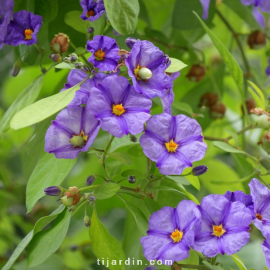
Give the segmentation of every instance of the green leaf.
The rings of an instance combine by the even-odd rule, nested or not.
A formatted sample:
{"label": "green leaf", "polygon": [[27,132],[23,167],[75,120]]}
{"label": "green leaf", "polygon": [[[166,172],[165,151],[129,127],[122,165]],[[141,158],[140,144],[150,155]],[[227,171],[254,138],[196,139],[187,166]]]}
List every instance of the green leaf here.
{"label": "green leaf", "polygon": [[186,103],[177,101],[178,102],[174,102],[172,105],[172,107],[177,109],[186,113],[192,117],[193,117],[194,114],[192,109],[190,105]]}
{"label": "green leaf", "polygon": [[86,49],[82,47],[78,47],[75,49],[75,53],[80,56],[81,55],[85,53],[86,51]]}
{"label": "green leaf", "polygon": [[104,183],[100,185],[95,189],[94,194],[96,198],[96,199],[101,200],[109,198],[115,195],[120,188],[120,185],[117,184],[112,182],[107,182],[109,183]]}
{"label": "green leaf", "polygon": [[121,173],[121,176],[126,177],[131,176],[131,175],[136,177],[137,178],[144,178],[145,176],[143,173],[137,170],[133,169],[128,169],[130,170],[126,170]]}
{"label": "green leaf", "polygon": [[124,152],[114,152],[112,153],[108,153],[108,156],[115,159],[116,160],[120,162],[125,165],[130,166],[132,163],[132,159],[131,157],[128,153]]}
{"label": "green leaf", "polygon": [[[100,221],[98,218],[96,211],[96,210],[95,206],[94,209],[91,220],[91,225],[89,229],[89,233],[91,241],[92,248],[94,253],[99,260],[101,260],[105,258],[108,258],[110,264],[109,269],[112,270],[125,270],[124,259],[125,261],[125,254],[120,243],[112,236],[110,235],[108,231]],[[117,265],[112,265],[112,260],[116,261]],[[121,265],[118,265],[120,259],[122,261]]]}
{"label": "green leaf", "polygon": [[160,205],[156,201],[152,199],[148,196],[146,196],[144,200],[144,203],[150,214],[151,214],[155,212],[156,212],[161,209]]}
{"label": "green leaf", "polygon": [[202,263],[210,269],[213,270],[223,270],[221,267],[213,265],[210,263],[206,261],[202,261]]}
{"label": "green leaf", "polygon": [[174,58],[170,58],[171,63],[169,67],[164,71],[168,73],[173,73],[181,70],[186,67],[187,67],[187,65],[181,61],[177,59]]}
{"label": "green leaf", "polygon": [[106,168],[108,173],[111,180],[120,175],[121,173],[121,169],[122,171],[123,164],[117,161],[112,161],[114,162],[110,162],[106,164]]}
{"label": "green leaf", "polygon": [[35,233],[39,232],[40,231],[58,216],[65,208],[63,205],[60,205],[55,211],[51,213],[51,215],[44,217],[38,220],[33,230],[28,233],[19,244],[14,251],[8,261],[2,269],[3,270],[7,270],[11,268],[11,267],[19,256],[29,243],[33,237]]}
{"label": "green leaf", "polygon": [[104,3],[107,15],[112,26],[117,32],[123,35],[131,34],[134,33],[135,29],[137,25],[138,17],[140,8],[138,0],[104,0]]}
{"label": "green leaf", "polygon": [[54,95],[40,100],[25,108],[17,113],[11,120],[10,127],[16,130],[35,124],[45,119],[59,111],[68,105],[72,100],[76,91],[80,88],[79,84],[66,90]]}
{"label": "green leaf", "polygon": [[235,255],[231,255],[232,258],[236,264],[239,268],[241,270],[247,270],[246,266],[245,266],[243,261],[241,259],[237,254],[233,254]]}
{"label": "green leaf", "polygon": [[65,14],[64,20],[66,24],[70,26],[77,31],[85,34],[87,33],[88,23],[88,21],[84,21],[80,16],[82,13],[81,11],[73,10],[75,11],[71,11]]}
{"label": "green leaf", "polygon": [[251,89],[249,86],[248,89],[256,103],[257,107],[259,107],[265,110],[265,99],[263,93],[253,82],[249,81],[247,82],[251,85]]}
{"label": "green leaf", "polygon": [[130,211],[134,218],[139,230],[140,230],[143,235],[146,235],[146,231],[148,230],[148,222],[145,216],[141,210],[136,206],[130,203],[129,203],[120,196],[118,195],[119,198],[125,203],[125,207]]}
{"label": "green leaf", "polygon": [[230,134],[235,142],[236,146],[239,146],[239,137],[237,133],[233,131],[226,129],[225,130],[226,132]]}
{"label": "green leaf", "polygon": [[[0,137],[3,132],[6,132],[9,128],[10,122],[12,118],[16,113],[34,102],[38,96],[42,87],[44,75],[41,75],[35,79],[30,85],[23,90],[9,108],[3,116],[0,122]],[[24,121],[23,118],[22,121]]]}
{"label": "green leaf", "polygon": [[75,69],[75,65],[74,63],[70,63],[62,62],[58,64],[55,66],[55,68],[60,69],[68,69],[70,70]]}
{"label": "green leaf", "polygon": [[60,247],[66,236],[70,223],[71,215],[66,208],[56,219],[50,229],[37,233],[33,238],[30,243],[27,252],[27,268],[32,267],[40,264],[43,262]]}
{"label": "green leaf", "polygon": [[107,22],[107,20],[105,14],[103,14],[99,19],[95,21],[91,21],[90,24],[90,26],[94,28],[94,35],[102,35],[106,26]]}
{"label": "green leaf", "polygon": [[209,181],[213,184],[222,185],[228,186],[230,185],[244,182],[248,180],[251,180],[252,177],[256,175],[256,172],[253,172],[253,173],[236,181],[227,181],[213,180]]}
{"label": "green leaf", "polygon": [[227,152],[234,153],[247,154],[244,151],[240,150],[239,150],[228,144],[224,142],[216,141],[215,142],[214,140],[213,145],[216,147]]}
{"label": "green leaf", "polygon": [[22,45],[19,45],[19,49],[21,57],[22,62],[23,62],[28,65],[32,66],[35,65],[36,61],[40,54],[39,53],[39,52],[35,46],[35,45],[28,46],[24,44],[20,44]]}
{"label": "green leaf", "polygon": [[56,158],[53,154],[49,154],[42,149],[39,159],[34,170],[33,171],[27,184],[26,195],[26,204],[28,212],[31,212],[36,202],[41,198],[45,196],[44,189],[51,186],[60,185],[69,173],[76,163],[76,159],[60,159]]}
{"label": "green leaf", "polygon": [[129,135],[124,136],[121,138],[114,138],[114,139],[111,145],[110,152],[113,152],[118,149],[122,147],[127,146],[139,144],[139,141],[141,134],[135,135],[136,139],[137,137],[137,142],[132,142],[130,139]]}

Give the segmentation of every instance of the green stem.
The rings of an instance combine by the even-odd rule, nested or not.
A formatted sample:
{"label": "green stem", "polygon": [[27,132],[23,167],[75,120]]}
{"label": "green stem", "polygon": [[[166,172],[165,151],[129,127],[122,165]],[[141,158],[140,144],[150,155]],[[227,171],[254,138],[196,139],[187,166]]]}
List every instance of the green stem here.
{"label": "green stem", "polygon": [[101,159],[101,163],[105,172],[106,175],[109,180],[109,176],[106,170],[105,159],[108,151],[111,145],[111,144],[115,137],[113,136],[112,136],[105,150],[104,151],[104,152]]}
{"label": "green stem", "polygon": [[91,147],[89,148],[95,151],[101,152],[105,152],[104,151],[103,149],[93,148],[95,147]]}
{"label": "green stem", "polygon": [[201,265],[194,265],[188,264],[184,264],[174,263],[176,264],[181,268],[196,269],[202,269],[209,270],[209,268],[205,266]]}
{"label": "green stem", "polygon": [[126,177],[122,179],[117,182],[118,183],[119,183],[129,178],[127,177]]}
{"label": "green stem", "polygon": [[[91,65],[83,54],[81,55],[80,56],[88,66],[93,67]],[[75,51],[77,48],[71,41],[69,42],[70,44],[74,49]]]}

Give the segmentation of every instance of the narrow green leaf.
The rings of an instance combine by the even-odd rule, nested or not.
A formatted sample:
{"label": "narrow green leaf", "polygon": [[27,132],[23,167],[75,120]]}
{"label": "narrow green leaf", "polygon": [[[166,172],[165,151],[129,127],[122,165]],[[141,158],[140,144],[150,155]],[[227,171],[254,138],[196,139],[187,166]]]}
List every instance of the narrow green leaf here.
{"label": "narrow green leaf", "polygon": [[140,8],[138,0],[104,0],[104,3],[107,15],[112,26],[117,32],[123,35],[131,34],[134,33],[137,24]]}
{"label": "narrow green leaf", "polygon": [[112,161],[114,162],[110,162],[106,164],[106,168],[108,173],[111,180],[120,175],[121,175],[121,171],[123,166],[123,164],[117,161]]}
{"label": "narrow green leaf", "polygon": [[232,258],[240,270],[247,270],[246,266],[244,264],[243,260],[241,260],[241,258],[236,254],[230,256],[232,257]]}
{"label": "narrow green leaf", "polygon": [[120,196],[118,195],[119,198],[125,203],[125,207],[130,211],[134,218],[139,230],[140,230],[143,235],[146,235],[146,231],[148,230],[148,222],[145,216],[141,210],[136,206],[130,203],[129,203]]}
{"label": "narrow green leaf", "polygon": [[46,152],[42,149],[39,159],[34,170],[33,171],[27,184],[26,195],[26,204],[28,213],[31,212],[36,202],[45,195],[44,190],[45,188],[56,185],[60,185],[69,173],[76,163],[76,159],[58,159],[52,154]]}
{"label": "narrow green leaf", "polygon": [[109,183],[104,183],[99,186],[95,189],[94,194],[96,198],[96,199],[101,200],[109,198],[115,195],[120,188],[120,185],[117,184],[112,182],[107,182]]}
{"label": "narrow green leaf", "polygon": [[66,24],[70,26],[77,31],[85,34],[87,33],[88,21],[84,21],[84,20],[80,18],[80,16],[82,13],[81,11],[73,10],[75,11],[71,11],[65,14],[64,20]]}
{"label": "narrow green leaf", "polygon": [[172,105],[172,107],[173,107],[177,109],[186,113],[192,117],[193,117],[194,113],[193,115],[193,111],[190,105],[186,103],[177,101],[178,102],[174,102]]}
{"label": "narrow green leaf", "polygon": [[132,163],[132,159],[130,155],[126,152],[115,152],[111,153],[108,153],[108,156],[111,157],[125,165],[130,166]]}
{"label": "narrow green leaf", "polygon": [[249,87],[248,89],[256,103],[257,107],[259,107],[265,110],[265,105],[266,107],[264,95],[263,93],[258,86],[253,83],[254,82],[248,81],[249,85],[250,83],[251,88]]}
{"label": "narrow green leaf", "polygon": [[37,233],[33,238],[30,243],[27,252],[27,268],[32,267],[40,264],[43,262],[60,247],[67,233],[70,223],[71,215],[66,208],[56,219],[50,229]]}
{"label": "narrow green leaf", "polygon": [[55,68],[60,69],[68,69],[70,70],[75,69],[75,65],[74,63],[70,63],[62,62],[58,64],[55,66]]}
{"label": "narrow green leaf", "polygon": [[[38,96],[42,87],[44,75],[41,75],[35,79],[31,84],[22,91],[16,99],[3,116],[0,122],[0,137],[3,132],[6,132],[9,128],[11,119],[16,113],[34,102]],[[24,121],[23,118],[22,121]]]}
{"label": "narrow green leaf", "polygon": [[234,153],[246,154],[245,153],[245,152],[241,150],[239,150],[228,144],[224,142],[216,141],[215,142],[214,140],[213,145],[216,147],[227,152]]}
{"label": "narrow green leaf", "polygon": [[161,209],[160,205],[156,201],[152,199],[148,196],[146,196],[144,200],[144,203],[150,214],[151,214],[155,212],[156,212]]}
{"label": "narrow green leaf", "polygon": [[[124,259],[125,261],[125,254],[120,243],[112,236],[110,235],[108,231],[100,221],[98,218],[95,207],[92,215],[91,224],[89,231],[92,247],[94,253],[99,260],[106,258],[108,258],[110,264],[109,269],[112,270],[125,270]],[[112,260],[116,261],[116,265],[112,265]],[[119,259],[122,262],[119,266]]]}
{"label": "narrow green leaf", "polygon": [[121,138],[114,138],[114,139],[111,145],[110,152],[113,152],[118,149],[125,146],[134,145],[139,144],[139,141],[141,134],[139,134],[135,136],[137,138],[137,142],[133,142],[131,141],[129,136],[127,135],[128,136],[124,136]]}
{"label": "narrow green leaf", "polygon": [[79,84],[66,90],[54,95],[40,100],[34,103],[20,111],[11,119],[10,127],[16,130],[35,124],[45,119],[59,111],[68,105],[72,100],[76,91],[80,88]]}
{"label": "narrow green leaf", "polygon": [[186,67],[187,67],[187,65],[181,61],[177,59],[173,58],[170,58],[171,63],[169,67],[165,70],[165,72],[172,73],[179,71]]}

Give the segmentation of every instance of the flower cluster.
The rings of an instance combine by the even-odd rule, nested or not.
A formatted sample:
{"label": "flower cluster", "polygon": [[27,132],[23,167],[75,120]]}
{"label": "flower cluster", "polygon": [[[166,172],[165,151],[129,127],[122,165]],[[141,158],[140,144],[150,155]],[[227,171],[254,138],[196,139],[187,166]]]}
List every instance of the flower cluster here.
{"label": "flower cluster", "polygon": [[21,10],[13,14],[13,10],[14,4],[13,0],[0,0],[0,7],[1,5],[0,14],[0,49],[6,44],[10,45],[17,46],[21,44],[29,45],[37,43],[37,34],[41,26],[42,22],[42,17],[38,15],[35,15],[31,12],[25,10]]}
{"label": "flower cluster", "polygon": [[147,260],[160,260],[164,263],[179,261],[189,257],[189,249],[192,248],[196,251],[202,252],[206,257],[214,257],[218,254],[226,254],[231,255],[237,252],[245,245],[249,242],[250,234],[249,232],[252,219],[254,224],[262,233],[266,238],[262,246],[265,255],[267,266],[270,267],[270,190],[254,178],[249,184],[251,195],[246,195],[242,191],[228,192],[223,195],[212,194],[203,198],[200,205],[197,205],[191,201],[181,201],[178,206],[174,209],[170,207],[165,207],[150,216],[148,235],[141,238],[141,242],[144,254]]}

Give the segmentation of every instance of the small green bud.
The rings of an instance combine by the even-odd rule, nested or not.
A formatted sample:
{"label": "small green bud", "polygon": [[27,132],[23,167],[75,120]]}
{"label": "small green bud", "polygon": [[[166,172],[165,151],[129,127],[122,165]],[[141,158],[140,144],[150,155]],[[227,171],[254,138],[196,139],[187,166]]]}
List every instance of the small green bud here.
{"label": "small green bud", "polygon": [[136,142],[138,141],[137,137],[131,134],[130,135],[130,141],[135,143]]}
{"label": "small green bud", "polygon": [[68,199],[67,195],[64,195],[61,199],[62,204],[68,207],[72,206],[73,202],[73,197],[69,197]]}
{"label": "small green bud", "polygon": [[252,125],[261,128],[269,128],[270,126],[270,114],[264,111],[264,110],[260,108],[250,109],[250,118]]}
{"label": "small green bud", "polygon": [[75,68],[78,69],[82,69],[83,65],[84,67],[83,63],[79,62],[75,64]]}
{"label": "small green bud", "polygon": [[19,74],[21,67],[21,61],[22,60],[18,59],[13,66],[12,71],[11,73],[13,77],[15,77]]}
{"label": "small green bud", "polygon": [[90,216],[85,216],[84,219],[84,223],[86,227],[90,227],[91,225],[91,221],[89,217]]}
{"label": "small green bud", "polygon": [[69,58],[70,58],[71,63],[72,62],[76,62],[78,60],[78,56],[74,53],[72,53]]}
{"label": "small green bud", "polygon": [[141,80],[148,80],[152,77],[152,73],[150,69],[143,67],[140,69],[139,68],[138,74]]}

